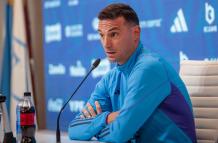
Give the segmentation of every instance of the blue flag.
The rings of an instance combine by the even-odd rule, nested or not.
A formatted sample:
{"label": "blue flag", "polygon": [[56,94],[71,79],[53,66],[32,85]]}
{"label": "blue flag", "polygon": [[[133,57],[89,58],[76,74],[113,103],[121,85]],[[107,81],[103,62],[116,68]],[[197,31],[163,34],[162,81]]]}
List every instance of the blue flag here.
{"label": "blue flag", "polygon": [[7,4],[5,8],[5,37],[3,37],[4,45],[2,51],[2,59],[1,78],[1,84],[0,90],[4,96],[6,96],[7,99],[6,102],[8,110],[9,110],[10,104],[9,105],[10,99],[10,77],[11,59],[11,40],[12,22],[12,8],[11,6]]}

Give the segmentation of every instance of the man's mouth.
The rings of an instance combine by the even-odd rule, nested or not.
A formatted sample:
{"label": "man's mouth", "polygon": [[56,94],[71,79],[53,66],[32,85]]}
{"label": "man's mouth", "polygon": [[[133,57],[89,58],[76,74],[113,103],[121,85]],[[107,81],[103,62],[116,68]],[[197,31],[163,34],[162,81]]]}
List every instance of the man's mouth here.
{"label": "man's mouth", "polygon": [[112,51],[107,51],[106,53],[110,55],[113,54],[117,53]]}

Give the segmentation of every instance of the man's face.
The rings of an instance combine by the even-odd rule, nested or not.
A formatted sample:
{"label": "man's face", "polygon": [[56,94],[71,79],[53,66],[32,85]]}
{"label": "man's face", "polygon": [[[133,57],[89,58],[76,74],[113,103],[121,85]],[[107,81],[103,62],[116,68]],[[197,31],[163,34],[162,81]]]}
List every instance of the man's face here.
{"label": "man's face", "polygon": [[140,30],[138,26],[131,26],[133,25],[127,23],[123,17],[119,17],[113,20],[109,19],[101,20],[99,21],[98,30],[101,38],[101,42],[104,48],[106,54],[109,60],[113,62],[117,62],[120,65],[124,64],[128,59],[134,51],[137,46],[140,33]]}

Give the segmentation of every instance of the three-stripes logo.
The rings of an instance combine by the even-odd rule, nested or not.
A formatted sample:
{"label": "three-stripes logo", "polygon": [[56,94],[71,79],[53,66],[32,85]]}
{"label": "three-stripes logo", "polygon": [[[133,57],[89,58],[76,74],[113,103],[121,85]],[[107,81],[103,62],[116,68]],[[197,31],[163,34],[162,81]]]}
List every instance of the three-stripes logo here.
{"label": "three-stripes logo", "polygon": [[177,13],[177,15],[175,19],[174,18],[174,22],[170,29],[171,33],[184,32],[188,32],[188,28],[186,22],[182,9],[179,9]]}

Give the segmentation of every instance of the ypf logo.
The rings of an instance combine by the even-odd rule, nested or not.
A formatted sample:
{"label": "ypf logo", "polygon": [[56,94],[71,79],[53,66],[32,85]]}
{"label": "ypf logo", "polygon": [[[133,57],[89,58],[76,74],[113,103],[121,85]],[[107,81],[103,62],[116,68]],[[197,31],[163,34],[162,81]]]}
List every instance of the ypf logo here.
{"label": "ypf logo", "polygon": [[212,24],[214,22],[215,18],[215,12],[213,7],[207,3],[205,3],[205,18],[208,23],[208,24]]}

